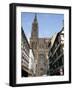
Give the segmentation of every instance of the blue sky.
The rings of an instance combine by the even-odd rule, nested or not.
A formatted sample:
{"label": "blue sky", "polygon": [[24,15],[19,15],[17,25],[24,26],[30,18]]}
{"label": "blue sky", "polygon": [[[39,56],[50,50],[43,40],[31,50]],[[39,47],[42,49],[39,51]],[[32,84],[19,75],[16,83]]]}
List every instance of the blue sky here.
{"label": "blue sky", "polygon": [[[47,14],[43,13],[37,13],[37,15],[38,27],[39,37],[45,38],[43,37],[48,37],[48,38],[52,36],[54,33],[59,32],[62,28],[63,21],[64,19],[64,15],[62,14],[57,14],[45,13]],[[35,13],[31,13],[23,12],[21,14],[21,24],[23,28],[27,38],[30,38],[31,34],[32,27],[32,23],[34,19],[35,15]]]}

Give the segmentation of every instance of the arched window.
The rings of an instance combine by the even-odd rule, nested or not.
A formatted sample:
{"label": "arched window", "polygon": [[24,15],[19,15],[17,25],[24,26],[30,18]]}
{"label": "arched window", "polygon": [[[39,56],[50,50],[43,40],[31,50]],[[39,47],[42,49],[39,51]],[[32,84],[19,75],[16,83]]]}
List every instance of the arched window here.
{"label": "arched window", "polygon": [[41,64],[45,64],[45,55],[43,54],[39,54],[39,63]]}

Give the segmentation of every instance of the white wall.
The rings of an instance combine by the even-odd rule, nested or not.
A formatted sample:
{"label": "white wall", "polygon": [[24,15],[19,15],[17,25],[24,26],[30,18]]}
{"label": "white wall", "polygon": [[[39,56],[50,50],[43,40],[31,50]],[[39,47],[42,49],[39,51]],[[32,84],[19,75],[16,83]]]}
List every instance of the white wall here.
{"label": "white wall", "polygon": [[33,69],[34,58],[33,54],[32,49],[30,49],[29,54],[29,69]]}
{"label": "white wall", "polygon": [[[29,3],[35,3],[39,4],[37,3],[44,4],[50,4],[54,5],[52,4],[59,5],[73,5],[73,0],[0,0],[0,43],[1,41],[0,46],[0,89],[3,90],[10,90],[14,89],[8,86],[9,78],[9,3],[14,2]],[[36,89],[41,90],[39,89],[45,90],[43,89],[48,90],[49,89],[50,90],[54,90],[52,89],[59,90],[63,89],[61,90],[65,89],[64,90],[66,89],[67,90],[72,90],[73,86],[73,82],[72,84],[56,85],[49,85],[43,86],[39,87],[41,86],[36,87],[38,86],[32,87],[27,87],[23,88],[25,87],[13,88],[17,90],[23,89],[22,90],[26,89],[24,90],[28,89],[27,90],[31,89],[32,90]]]}

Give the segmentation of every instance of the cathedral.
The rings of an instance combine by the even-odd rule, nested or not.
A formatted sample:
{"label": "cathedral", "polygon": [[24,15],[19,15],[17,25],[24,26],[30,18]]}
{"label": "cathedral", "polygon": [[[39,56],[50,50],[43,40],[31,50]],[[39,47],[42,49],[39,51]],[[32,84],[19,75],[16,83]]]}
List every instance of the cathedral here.
{"label": "cathedral", "polygon": [[39,31],[38,23],[37,16],[36,13],[32,24],[32,28],[30,40],[30,46],[34,53],[34,57],[36,64],[36,76],[42,76],[47,75],[48,63],[48,56],[49,48],[50,38],[40,38],[39,35],[38,31],[39,33],[38,29]]}

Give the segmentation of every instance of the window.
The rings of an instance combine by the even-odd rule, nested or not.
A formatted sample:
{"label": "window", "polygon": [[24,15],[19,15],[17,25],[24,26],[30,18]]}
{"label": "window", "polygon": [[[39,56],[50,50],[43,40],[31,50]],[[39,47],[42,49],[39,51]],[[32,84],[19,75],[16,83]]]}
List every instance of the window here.
{"label": "window", "polygon": [[45,64],[45,55],[44,54],[40,54],[39,57],[39,63],[41,64]]}

